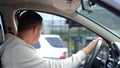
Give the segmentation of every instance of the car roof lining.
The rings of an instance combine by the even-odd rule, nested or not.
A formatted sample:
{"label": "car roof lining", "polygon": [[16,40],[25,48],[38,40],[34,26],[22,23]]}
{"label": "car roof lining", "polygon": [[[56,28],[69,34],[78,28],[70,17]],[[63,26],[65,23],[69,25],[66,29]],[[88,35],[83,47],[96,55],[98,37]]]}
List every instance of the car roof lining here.
{"label": "car roof lining", "polygon": [[79,7],[80,3],[80,0],[0,0],[0,5],[1,5],[5,6],[3,5],[7,6],[5,5],[9,6],[13,6],[17,8],[19,8],[20,5],[21,7],[21,5],[25,7],[27,6],[28,8],[29,6],[32,7],[29,5],[33,4],[31,5],[35,5],[39,7],[43,7],[47,5],[47,6],[51,6],[57,9],[68,12],[72,12],[77,11],[75,10]]}

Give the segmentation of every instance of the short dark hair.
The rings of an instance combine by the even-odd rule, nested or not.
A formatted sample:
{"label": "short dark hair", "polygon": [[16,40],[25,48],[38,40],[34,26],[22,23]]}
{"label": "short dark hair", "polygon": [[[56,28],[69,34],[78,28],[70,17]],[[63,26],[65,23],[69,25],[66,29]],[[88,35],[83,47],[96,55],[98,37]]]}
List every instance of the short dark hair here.
{"label": "short dark hair", "polygon": [[30,11],[29,9],[29,11],[25,11],[22,13],[21,14],[18,20],[18,32],[25,31],[30,29],[36,26],[37,25],[42,25],[42,18],[39,14],[34,11]]}

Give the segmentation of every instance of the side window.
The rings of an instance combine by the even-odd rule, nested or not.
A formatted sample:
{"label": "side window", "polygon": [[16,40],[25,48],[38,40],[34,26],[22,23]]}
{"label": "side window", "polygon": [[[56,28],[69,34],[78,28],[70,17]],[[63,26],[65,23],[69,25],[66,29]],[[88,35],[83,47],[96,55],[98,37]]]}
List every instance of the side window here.
{"label": "side window", "polygon": [[[83,48],[90,42],[98,37],[98,35],[93,32],[85,27],[76,22],[73,21],[63,17],[58,16],[51,14],[44,13],[38,12],[43,18],[43,30],[42,34],[48,34],[52,35],[50,34],[56,35],[56,34],[60,36],[62,39],[64,43],[64,46],[66,46],[68,50],[68,56],[70,56],[75,53],[82,49]],[[57,40],[51,40],[47,39],[49,43],[50,41],[51,43],[49,44],[54,45],[55,43],[55,47],[59,47],[61,45],[56,45],[59,44],[55,41]],[[99,53],[101,53],[100,56],[104,54],[103,53],[107,52],[105,50],[107,49],[101,48],[103,49],[102,52]],[[46,45],[45,43],[44,45]],[[41,45],[42,47],[42,44]]]}
{"label": "side window", "polygon": [[[48,34],[52,35],[51,34],[55,35],[59,35],[62,39],[64,43],[64,47],[65,45],[68,49],[68,54],[70,54],[70,55],[77,52],[79,50],[86,46],[88,43],[97,37],[98,37],[97,35],[83,26],[76,22],[70,20],[66,18],[51,14],[46,13],[38,12],[43,18],[43,30],[42,34],[45,35],[43,34]],[[50,44],[56,47],[60,47],[60,44],[59,46],[57,42],[56,41],[58,40],[51,39],[51,41],[48,37],[47,40],[47,41],[51,43]]]}
{"label": "side window", "polygon": [[4,33],[2,21],[1,14],[0,17],[0,47],[3,42],[4,40]]}

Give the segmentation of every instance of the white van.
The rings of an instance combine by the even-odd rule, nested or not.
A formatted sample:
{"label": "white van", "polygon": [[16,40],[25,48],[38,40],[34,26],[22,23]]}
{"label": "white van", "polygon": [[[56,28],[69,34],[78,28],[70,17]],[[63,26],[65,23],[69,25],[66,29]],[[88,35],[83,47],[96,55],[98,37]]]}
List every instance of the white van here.
{"label": "white van", "polygon": [[69,49],[67,49],[59,35],[41,35],[38,44],[37,42],[34,46],[40,55],[41,56],[45,58],[59,59],[63,59],[67,58],[68,51],[67,50]]}

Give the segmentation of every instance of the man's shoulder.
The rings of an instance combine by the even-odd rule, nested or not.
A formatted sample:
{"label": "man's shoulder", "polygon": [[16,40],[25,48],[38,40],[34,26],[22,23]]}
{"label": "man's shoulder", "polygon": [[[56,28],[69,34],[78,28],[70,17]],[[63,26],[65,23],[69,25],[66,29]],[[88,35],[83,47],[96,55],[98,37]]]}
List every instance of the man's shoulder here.
{"label": "man's shoulder", "polygon": [[35,49],[32,47],[32,45],[26,43],[26,42],[19,38],[15,35],[9,33],[7,34],[6,35],[6,39],[4,43],[5,47],[5,48],[9,49],[13,51],[20,51],[18,50],[23,51],[31,51]]}

